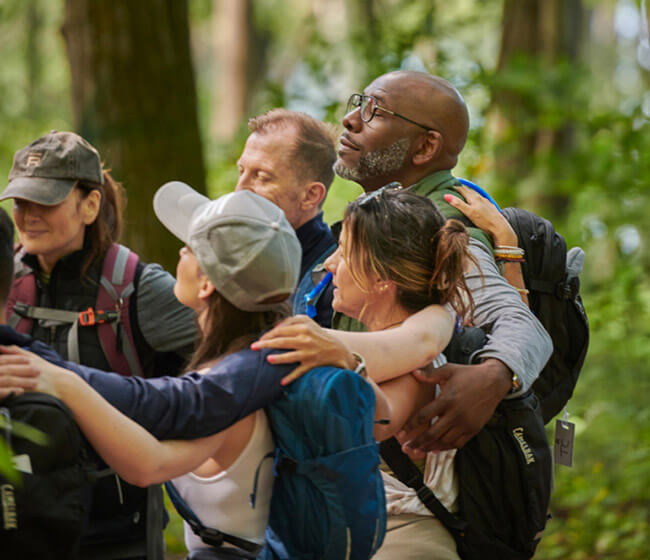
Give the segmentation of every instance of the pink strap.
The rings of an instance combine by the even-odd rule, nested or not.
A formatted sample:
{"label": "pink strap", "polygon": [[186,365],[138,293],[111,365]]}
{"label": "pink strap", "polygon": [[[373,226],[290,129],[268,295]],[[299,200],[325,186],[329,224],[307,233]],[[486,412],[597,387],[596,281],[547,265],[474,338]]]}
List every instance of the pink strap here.
{"label": "pink strap", "polygon": [[16,331],[25,334],[30,334],[32,327],[32,319],[21,317],[16,314],[15,318],[13,312],[16,302],[21,302],[31,306],[35,306],[37,298],[37,288],[35,275],[31,269],[22,264],[22,258],[25,253],[24,249],[17,251],[14,260],[23,268],[16,275],[7,299],[6,312],[6,316]]}
{"label": "pink strap", "polygon": [[[125,247],[114,243],[107,252],[104,262],[101,285],[99,289],[96,307],[97,311],[119,310],[120,314],[120,322],[98,324],[98,336],[108,362],[112,370],[123,375],[143,375],[141,366],[134,342],[132,326],[130,322],[129,303],[134,286],[134,279],[139,258],[136,254]],[[123,331],[122,342],[122,352],[118,351],[118,339],[117,335],[118,323]],[[113,288],[114,293],[110,293],[108,286]]]}

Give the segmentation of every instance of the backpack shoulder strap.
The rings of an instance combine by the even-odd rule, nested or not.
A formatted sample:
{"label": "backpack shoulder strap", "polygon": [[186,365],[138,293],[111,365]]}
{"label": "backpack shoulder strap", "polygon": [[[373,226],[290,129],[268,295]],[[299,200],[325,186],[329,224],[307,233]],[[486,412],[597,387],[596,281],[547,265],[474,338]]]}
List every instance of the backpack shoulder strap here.
{"label": "backpack shoulder strap", "polygon": [[166,481],[165,487],[172,503],[179,514],[188,524],[192,530],[204,543],[214,547],[219,547],[225,542],[229,543],[248,552],[252,553],[250,558],[255,558],[255,555],[261,550],[260,546],[250,541],[224,533],[216,529],[206,527],[182,497],[171,481]]}
{"label": "backpack shoulder strap", "polygon": [[135,289],[134,281],[139,260],[138,255],[123,245],[112,244],[105,257],[100,280],[96,306],[97,310],[116,310],[119,315],[117,321],[98,324],[98,334],[102,348],[112,370],[125,375],[143,376],[143,372],[135,344],[129,311],[129,300]]}
{"label": "backpack shoulder strap", "polygon": [[467,528],[467,523],[447,510],[430,489],[426,486],[422,473],[407,455],[403,453],[397,440],[393,437],[380,443],[380,452],[382,457],[400,481],[415,490],[419,499],[440,521],[452,534],[461,533]]}
{"label": "backpack shoulder strap", "polygon": [[17,304],[24,309],[35,306],[37,301],[37,289],[36,278],[33,270],[23,263],[22,259],[25,254],[24,248],[19,248],[14,255],[14,265],[15,267],[14,278],[10,292],[7,299],[6,314],[8,320],[8,324],[17,331],[24,334],[30,334],[33,320],[21,313],[17,313],[15,309]]}

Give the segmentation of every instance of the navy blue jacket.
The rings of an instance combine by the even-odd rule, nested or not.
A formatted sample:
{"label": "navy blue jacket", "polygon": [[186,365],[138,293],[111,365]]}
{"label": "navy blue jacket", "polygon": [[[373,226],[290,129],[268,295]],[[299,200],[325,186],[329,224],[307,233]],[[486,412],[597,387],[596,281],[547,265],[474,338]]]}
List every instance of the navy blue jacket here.
{"label": "navy blue jacket", "polygon": [[[330,249],[335,246],[336,242],[329,227],[323,220],[323,212],[298,228],[296,233],[302,249],[302,255],[300,275],[300,280],[308,273],[310,273],[316,262]],[[316,304],[316,314],[315,321],[323,327],[330,328],[331,326],[333,312],[332,307],[333,285],[331,281],[321,295]]]}
{"label": "navy blue jacket", "polygon": [[193,372],[181,376],[146,379],[135,377],[126,377],[65,361],[48,346],[25,335],[20,334],[6,325],[0,325],[0,345],[17,345],[35,353],[50,362],[75,372],[86,381],[111,404],[138,423],[159,439],[192,439],[217,433],[255,411],[268,405],[283,393],[280,380],[294,368],[295,364],[282,366],[269,364],[266,360],[269,351],[252,351],[248,349],[229,355],[212,367],[209,372],[203,375]]}

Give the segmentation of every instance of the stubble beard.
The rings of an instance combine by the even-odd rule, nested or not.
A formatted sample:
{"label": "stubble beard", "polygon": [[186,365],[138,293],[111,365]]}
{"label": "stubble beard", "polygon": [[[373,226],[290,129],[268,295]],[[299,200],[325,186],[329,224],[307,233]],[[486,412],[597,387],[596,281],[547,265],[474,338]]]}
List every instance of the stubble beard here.
{"label": "stubble beard", "polygon": [[340,158],[335,162],[334,169],[335,173],[340,177],[344,179],[359,182],[372,178],[391,175],[401,169],[405,162],[410,148],[410,140],[407,138],[401,138],[385,148],[370,152],[360,157],[358,163],[353,167],[347,167]]}

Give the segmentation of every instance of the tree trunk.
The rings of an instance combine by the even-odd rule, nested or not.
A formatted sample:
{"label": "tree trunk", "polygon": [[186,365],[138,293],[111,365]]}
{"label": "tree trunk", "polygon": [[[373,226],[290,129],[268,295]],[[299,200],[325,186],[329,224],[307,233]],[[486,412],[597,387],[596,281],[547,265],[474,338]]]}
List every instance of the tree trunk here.
{"label": "tree trunk", "polygon": [[379,37],[376,0],[346,0],[345,6],[349,40],[351,50],[361,63],[358,68],[361,73],[359,84],[363,87],[380,75],[384,73]]}
{"label": "tree trunk", "polygon": [[104,162],[116,179],[122,181],[128,195],[124,242],[147,261],[160,263],[172,271],[177,260],[175,248],[180,244],[160,224],[153,213],[152,200],[155,191],[166,181],[183,180],[201,192],[205,192],[205,170],[198,124],[196,93],[190,50],[187,0],[67,0],[63,29],[71,71],[72,96],[75,125],[80,134],[97,147]]}
{"label": "tree trunk", "polygon": [[216,140],[227,141],[232,139],[241,123],[246,110],[248,91],[247,75],[249,2],[244,0],[214,0],[213,31],[217,68],[216,83],[214,88],[215,94],[211,130]]}
{"label": "tree trunk", "polygon": [[254,26],[254,5],[252,0],[213,0],[213,33],[215,58],[217,62],[214,87],[214,99],[211,123],[211,132],[214,138],[221,142],[231,142],[249,112],[255,88],[264,79],[266,68],[266,54],[269,37]]}
{"label": "tree trunk", "polygon": [[[547,73],[559,64],[566,63],[573,65],[578,61],[584,17],[583,0],[504,0],[503,21],[500,52],[497,67],[497,79],[493,94],[492,128],[497,141],[496,168],[502,181],[514,184],[530,173],[534,156],[553,154],[562,159],[571,152],[574,142],[574,128],[570,121],[556,127],[543,127],[539,125],[541,113],[544,109],[539,101],[545,91]],[[517,80],[501,82],[499,78],[510,73],[516,73],[528,80],[535,80],[538,85],[534,93],[517,90]],[[543,198],[561,212],[566,202],[565,197],[554,198],[546,191]],[[526,201],[527,206],[538,206],[541,202],[539,192]],[[558,99],[554,103],[571,103],[571,99]],[[550,89],[547,95],[557,95]]]}
{"label": "tree trunk", "polygon": [[28,112],[33,118],[36,117],[39,111],[39,99],[41,94],[42,84],[42,55],[39,45],[42,38],[43,20],[40,6],[38,0],[29,0],[27,8],[26,62],[28,79],[27,84]]}

